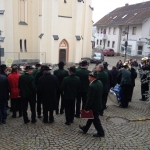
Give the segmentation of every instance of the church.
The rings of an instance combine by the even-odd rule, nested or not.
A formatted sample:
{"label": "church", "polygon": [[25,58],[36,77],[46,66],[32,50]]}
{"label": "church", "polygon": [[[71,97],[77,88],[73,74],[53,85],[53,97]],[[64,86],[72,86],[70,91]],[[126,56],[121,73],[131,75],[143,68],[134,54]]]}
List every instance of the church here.
{"label": "church", "polygon": [[25,62],[29,63],[34,62],[50,63],[55,64],[61,61],[78,63],[82,57],[90,57],[92,52],[92,41],[91,43],[93,21],[92,20],[92,15],[93,9],[91,6],[92,0],[0,0],[0,45],[3,52],[1,60],[4,62],[11,57],[13,59],[13,63],[21,63]]}

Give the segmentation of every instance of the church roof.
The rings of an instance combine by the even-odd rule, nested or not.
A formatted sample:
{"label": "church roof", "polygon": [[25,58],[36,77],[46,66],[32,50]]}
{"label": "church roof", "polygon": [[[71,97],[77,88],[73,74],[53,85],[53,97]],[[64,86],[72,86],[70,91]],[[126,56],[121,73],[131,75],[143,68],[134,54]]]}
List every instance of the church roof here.
{"label": "church roof", "polygon": [[125,25],[138,24],[142,24],[146,19],[150,17],[150,1],[146,1],[148,2],[144,2],[131,5],[126,4],[124,7],[121,7],[117,8],[108,14],[106,15],[102,18],[96,23],[95,22],[94,26],[108,26]]}

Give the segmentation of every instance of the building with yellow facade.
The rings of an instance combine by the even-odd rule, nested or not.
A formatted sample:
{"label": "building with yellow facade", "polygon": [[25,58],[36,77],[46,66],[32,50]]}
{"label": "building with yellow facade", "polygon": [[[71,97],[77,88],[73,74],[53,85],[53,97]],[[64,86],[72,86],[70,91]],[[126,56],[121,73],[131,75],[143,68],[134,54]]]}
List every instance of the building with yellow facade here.
{"label": "building with yellow facade", "polygon": [[0,0],[0,45],[2,50],[4,50],[4,56],[2,57],[2,61],[6,61],[6,59],[11,58],[16,62],[35,62],[52,63],[54,64],[60,61],[70,62],[74,62],[76,63],[80,61],[82,57],[91,57],[92,47],[91,39],[92,35],[92,24],[93,26],[92,17],[92,13],[93,9],[91,6],[92,0]]}

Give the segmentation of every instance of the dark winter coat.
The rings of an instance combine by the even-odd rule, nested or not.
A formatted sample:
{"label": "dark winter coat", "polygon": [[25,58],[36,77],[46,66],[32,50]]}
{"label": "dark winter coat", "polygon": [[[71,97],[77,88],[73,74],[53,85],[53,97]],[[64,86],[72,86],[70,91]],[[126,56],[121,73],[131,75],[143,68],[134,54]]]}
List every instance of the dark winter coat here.
{"label": "dark winter coat", "polygon": [[47,73],[45,74],[41,77],[39,78],[38,83],[38,93],[42,101],[42,104],[46,106],[47,106],[47,108],[49,111],[57,109],[56,108],[56,99],[57,101],[56,94],[57,89],[58,91],[59,85],[58,80],[56,76],[49,74],[51,73]]}
{"label": "dark winter coat", "polygon": [[112,81],[111,86],[114,87],[117,83],[117,77],[119,73],[120,72],[116,69],[113,69],[110,71],[112,76]]}
{"label": "dark winter coat", "polygon": [[87,93],[88,92],[89,84],[90,83],[88,78],[90,71],[85,68],[81,68],[76,71],[76,77],[77,75],[80,79],[81,83],[80,93],[81,92]]}
{"label": "dark winter coat", "polygon": [[8,90],[9,84],[8,80],[6,76],[0,74],[0,104],[5,104],[3,103],[7,102],[8,98]]}
{"label": "dark winter coat", "polygon": [[89,87],[87,96],[87,100],[85,108],[86,112],[88,110],[92,110],[94,112],[100,112],[102,108],[102,100],[103,86],[101,81],[97,80],[96,80],[90,84]]}

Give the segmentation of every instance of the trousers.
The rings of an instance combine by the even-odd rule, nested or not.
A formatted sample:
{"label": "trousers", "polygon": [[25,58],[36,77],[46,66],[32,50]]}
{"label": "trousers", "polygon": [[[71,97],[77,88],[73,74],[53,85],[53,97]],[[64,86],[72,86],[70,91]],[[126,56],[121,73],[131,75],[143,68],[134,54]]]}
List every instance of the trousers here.
{"label": "trousers", "polygon": [[131,85],[125,84],[123,85],[121,85],[121,91],[122,89],[121,96],[121,103],[123,108],[127,108],[128,106],[128,104],[130,100],[130,92],[129,92],[131,88]]}
{"label": "trousers", "polygon": [[36,100],[35,95],[31,95],[30,97],[23,98],[23,118],[25,122],[28,121],[28,115],[27,111],[28,107],[28,102],[30,104],[31,116],[32,121],[34,121],[36,118],[36,109],[35,111]]}
{"label": "trousers", "polygon": [[81,103],[81,99],[82,101],[82,111],[85,107],[85,106],[87,99],[87,93],[85,92],[82,92],[78,93],[76,104],[76,115],[80,115]]}
{"label": "trousers", "polygon": [[84,132],[87,132],[91,126],[93,122],[93,124],[94,126],[97,131],[98,134],[103,135],[104,135],[104,131],[102,126],[101,123],[100,119],[99,118],[99,113],[97,112],[93,112],[94,118],[95,119],[88,119],[88,120],[85,126],[83,126]]}
{"label": "trousers", "polygon": [[75,99],[65,99],[65,112],[66,122],[70,123],[71,122],[74,120],[75,108]]}
{"label": "trousers", "polygon": [[144,95],[146,91],[149,91],[149,87],[147,82],[146,84],[141,84],[141,90],[142,100],[146,100],[145,95]]}
{"label": "trousers", "polygon": [[6,103],[0,104],[0,122],[2,122],[2,121],[7,119],[7,110],[6,105],[7,107],[7,101]]}
{"label": "trousers", "polygon": [[56,111],[59,111],[59,105],[60,99],[61,97],[61,102],[60,111],[63,112],[64,110],[64,96],[63,91],[62,93],[59,89],[57,92],[57,102]]}
{"label": "trousers", "polygon": [[16,116],[16,112],[19,111],[19,115],[21,116],[22,114],[22,99],[20,98],[11,98],[11,104],[13,115],[14,116]]}
{"label": "trousers", "polygon": [[41,97],[38,93],[37,96],[37,112],[39,117],[41,114],[41,108],[42,102]]}
{"label": "trousers", "polygon": [[[43,117],[44,115],[43,121],[48,121],[48,117],[50,121],[54,121],[53,110],[49,110],[47,106],[43,104]],[[48,114],[49,112],[49,116]]]}

